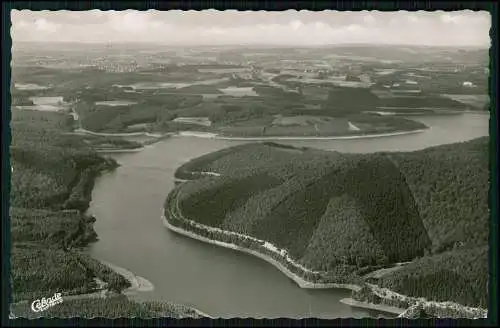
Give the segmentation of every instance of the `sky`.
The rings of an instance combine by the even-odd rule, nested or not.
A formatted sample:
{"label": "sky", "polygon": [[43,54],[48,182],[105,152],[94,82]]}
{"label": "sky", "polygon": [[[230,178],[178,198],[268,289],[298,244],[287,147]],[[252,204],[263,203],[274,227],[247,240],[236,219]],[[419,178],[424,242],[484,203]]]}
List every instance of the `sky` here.
{"label": "sky", "polygon": [[142,11],[129,10],[123,11],[46,11],[12,10],[11,15],[12,22],[11,35],[14,43],[23,41],[54,42],[111,43],[143,42],[170,45],[284,45],[309,46],[331,45],[347,43],[446,46],[468,46],[489,47],[490,43],[489,31],[491,23],[491,15],[485,11],[474,12],[469,10],[449,12],[439,11],[424,11],[412,12],[400,11],[390,12],[368,11],[349,12],[333,11],[299,11],[291,10],[279,12],[253,11],[218,11],[214,10],[194,11],[158,11],[154,10]]}

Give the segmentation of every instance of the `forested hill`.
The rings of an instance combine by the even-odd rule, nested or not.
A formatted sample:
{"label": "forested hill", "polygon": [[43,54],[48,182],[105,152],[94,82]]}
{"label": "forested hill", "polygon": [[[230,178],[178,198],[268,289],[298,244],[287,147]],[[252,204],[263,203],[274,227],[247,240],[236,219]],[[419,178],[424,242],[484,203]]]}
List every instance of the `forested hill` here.
{"label": "forested hill", "polygon": [[[175,176],[185,179],[199,178],[184,184],[178,198],[183,216],[203,224],[241,233],[269,242],[287,251],[291,257],[310,269],[331,272],[335,276],[342,272],[361,278],[365,273],[378,267],[400,262],[413,262],[380,278],[379,283],[403,294],[424,297],[438,301],[455,301],[465,305],[486,307],[487,297],[488,194],[489,186],[488,137],[461,143],[435,147],[413,152],[362,154],[347,154],[264,143],[240,145],[195,159],[179,168]],[[221,176],[206,175],[209,171]]]}
{"label": "forested hill", "polygon": [[[92,138],[66,134],[73,129],[73,120],[68,113],[13,109],[11,122],[12,142],[10,149],[10,162],[13,168],[11,178],[10,207],[12,241],[11,254],[11,314],[18,317],[31,318],[41,314],[31,311],[32,300],[49,297],[55,293],[61,293],[65,301],[40,315],[56,317],[104,317],[108,318],[127,317],[171,317],[198,316],[193,310],[184,306],[160,302],[137,303],[117,293],[132,285],[127,279],[91,257],[82,250],[98,238],[93,228],[94,218],[84,214],[90,201],[94,180],[102,170],[116,168],[117,162],[98,156],[92,148],[93,142],[102,142],[102,138]],[[94,297],[108,291],[108,297],[98,299]]]}
{"label": "forested hill", "polygon": [[93,228],[95,219],[84,214],[88,206],[95,177],[105,169],[116,167],[116,162],[100,157],[80,138],[66,134],[72,127],[71,116],[65,113],[24,110],[13,110],[11,126],[12,130],[12,143],[10,149],[10,162],[12,167],[10,201],[11,212],[12,251],[11,255],[12,302],[31,300],[60,292],[64,295],[94,292],[97,288],[94,278],[98,277],[115,290],[120,290],[130,285],[126,279],[108,269],[85,254],[79,254],[76,250],[96,240],[97,236]]}

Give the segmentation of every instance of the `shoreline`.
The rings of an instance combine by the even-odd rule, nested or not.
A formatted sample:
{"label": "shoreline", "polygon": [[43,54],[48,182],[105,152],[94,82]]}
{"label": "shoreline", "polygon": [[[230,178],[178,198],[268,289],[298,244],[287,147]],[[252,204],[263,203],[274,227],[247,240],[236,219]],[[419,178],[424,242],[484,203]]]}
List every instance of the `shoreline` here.
{"label": "shoreline", "polygon": [[[215,239],[211,239],[192,231],[186,230],[190,227],[178,227],[172,224],[167,218],[167,213],[171,214],[168,208],[170,195],[169,195],[161,213],[163,225],[170,230],[176,233],[199,241],[234,250],[254,256],[263,260],[272,265],[295,283],[301,288],[306,289],[346,289],[357,292],[364,288],[369,288],[371,293],[386,301],[390,301],[395,299],[411,306],[407,308],[404,308],[383,303],[373,303],[355,299],[355,295],[340,300],[341,303],[354,307],[394,314],[401,316],[412,308],[414,302],[422,303],[426,306],[437,307],[445,311],[452,311],[451,317],[456,317],[454,311],[458,311],[458,313],[466,313],[463,317],[481,318],[486,317],[487,313],[484,309],[471,307],[449,301],[442,302],[428,301],[422,297],[412,297],[395,292],[391,290],[367,283],[363,283],[364,287],[354,284],[322,283],[312,283],[299,275],[306,272],[304,268],[298,267],[301,271],[297,274],[292,271],[278,260],[256,250],[238,245],[232,242],[226,242]],[[407,263],[397,263],[394,267],[388,268],[384,268],[370,273],[374,274],[379,274],[383,271],[398,269]],[[211,227],[200,224],[195,224],[197,228],[208,229],[209,231]],[[231,232],[217,229],[222,234]],[[184,220],[181,213],[179,218],[175,220]],[[248,239],[253,237],[246,236]],[[189,224],[191,220],[187,220]],[[403,305],[399,302],[399,306]]]}
{"label": "shoreline", "polygon": [[[302,278],[288,269],[282,264],[280,262],[257,251],[239,246],[231,243],[227,243],[207,238],[190,231],[174,226],[168,221],[165,215],[165,208],[163,208],[162,216],[164,225],[170,230],[175,232],[181,235],[207,243],[235,250],[255,256],[271,264],[302,288],[317,289],[335,288],[355,290],[361,288],[360,286],[350,284],[351,288],[347,284],[323,283],[313,283]],[[366,302],[360,302],[349,298],[341,300],[342,303],[355,307],[359,307],[376,310],[381,312],[385,312],[399,314],[405,310],[398,308],[398,313],[389,311],[379,308],[380,304],[374,304]],[[395,135],[422,132],[420,131],[412,131],[410,132],[399,133]],[[196,312],[208,317],[210,317],[200,311],[192,308]],[[146,147],[144,147],[135,151],[139,151]],[[162,140],[161,139],[154,142],[155,143]],[[364,136],[368,138],[373,136]],[[352,304],[344,303],[346,302],[350,302]],[[352,288],[353,285],[355,289]]]}
{"label": "shoreline", "polygon": [[134,273],[122,267],[113,264],[107,261],[102,260],[95,258],[98,261],[126,279],[130,282],[131,286],[121,292],[122,294],[129,295],[135,294],[137,292],[149,292],[154,290],[154,285],[149,281],[143,277],[135,275]]}
{"label": "shoreline", "polygon": [[[226,136],[211,132],[193,131],[188,130],[175,132],[169,132],[162,134],[143,132],[121,133],[100,133],[80,128],[73,131],[73,133],[80,134],[85,134],[108,137],[124,137],[145,136],[159,139],[149,143],[151,144],[155,143],[169,136],[182,137],[194,137],[198,138],[222,140],[237,141],[254,141],[277,140],[305,141],[310,140],[348,140],[374,138],[388,137],[412,134],[425,132],[431,128],[429,127],[426,128],[406,131],[398,131],[386,133],[365,134],[326,136],[266,136],[240,137]],[[126,149],[126,152],[139,151],[145,147],[141,148],[131,149]],[[112,152],[113,150],[106,151],[105,152]]]}
{"label": "shoreline", "polygon": [[246,137],[236,137],[222,136],[214,133],[191,131],[181,131],[173,135],[177,137],[190,137],[221,140],[238,141],[254,141],[277,140],[305,141],[310,140],[350,140],[357,139],[378,138],[396,136],[419,133],[425,132],[431,128],[422,129],[378,134],[355,135],[333,136],[290,136]]}
{"label": "shoreline", "polygon": [[[142,302],[133,298],[132,296],[138,293],[143,292],[150,292],[154,290],[154,285],[150,281],[143,277],[137,275],[131,271],[125,268],[116,265],[107,261],[91,257],[112,270],[116,273],[122,276],[130,282],[131,286],[126,289],[122,290],[119,294],[124,295],[128,299],[133,302]],[[107,288],[93,293],[73,295],[64,297],[68,299],[93,298],[105,298],[109,297],[106,294]],[[204,312],[201,311],[194,307],[179,303],[169,302],[170,303],[180,305],[190,309],[202,317],[213,318],[213,317]]]}
{"label": "shoreline", "polygon": [[[295,283],[301,288],[306,289],[347,289],[355,292],[361,290],[363,287],[353,284],[321,283],[314,283],[306,280],[291,271],[278,261],[263,254],[257,251],[233,244],[210,239],[199,235],[193,232],[172,225],[165,216],[165,210],[164,208],[161,216],[164,226],[168,229],[182,236],[187,237],[206,243],[252,255],[263,260],[272,265]],[[420,297],[412,297],[400,294],[388,289],[371,284],[367,284],[364,286],[370,288],[371,292],[383,299],[390,300],[394,298],[389,296],[397,296],[396,299],[404,299],[424,304],[424,306],[430,305],[440,308],[454,308],[459,310],[468,312],[475,311],[484,312],[482,315],[474,316],[476,318],[484,318],[487,314],[487,310],[466,306],[450,301],[441,302],[433,301],[428,301],[424,298]],[[401,308],[381,303],[379,304],[355,300],[352,296],[339,300],[342,303],[353,307],[393,314],[400,316],[411,308]],[[381,291],[389,292],[389,295],[382,295]]]}
{"label": "shoreline", "polygon": [[340,300],[340,302],[349,306],[359,308],[378,311],[398,315],[400,315],[406,311],[406,309],[380,304],[369,303],[369,302],[358,301],[352,298],[344,298]]}
{"label": "shoreline", "polygon": [[345,289],[353,291],[358,291],[363,287],[353,284],[322,283],[314,283],[306,280],[291,271],[278,261],[259,252],[243,247],[237,245],[214,240],[198,235],[194,233],[175,226],[170,223],[164,214],[165,208],[164,208],[161,216],[164,226],[170,230],[181,235],[203,242],[238,251],[257,257],[272,265],[294,282],[301,288],[306,289]]}
{"label": "shoreline", "polygon": [[[307,141],[322,140],[326,141],[331,140],[352,140],[388,137],[421,133],[431,129],[430,128],[409,131],[405,131],[382,134],[352,135],[353,136],[333,136],[319,137],[313,136],[309,137],[305,136],[297,137],[292,136],[278,137],[224,137],[214,133],[190,131],[181,131],[177,133],[168,133],[161,136],[157,135],[155,136],[147,134],[142,134],[158,139],[149,142],[141,147],[135,148],[95,149],[96,153],[104,154],[123,153],[137,153],[169,137],[192,137],[196,138],[233,141],[278,141],[282,140],[287,141]],[[126,137],[126,135],[120,134],[108,134],[105,136]],[[94,135],[95,135],[92,131],[80,132]]]}

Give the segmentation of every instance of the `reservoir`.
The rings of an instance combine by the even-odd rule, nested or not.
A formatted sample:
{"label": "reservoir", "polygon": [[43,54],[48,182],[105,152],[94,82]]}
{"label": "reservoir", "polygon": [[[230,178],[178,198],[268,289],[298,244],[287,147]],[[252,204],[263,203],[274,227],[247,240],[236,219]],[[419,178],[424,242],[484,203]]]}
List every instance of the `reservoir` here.
{"label": "reservoir", "polygon": [[[211,316],[227,318],[235,317],[274,318],[284,317],[297,318],[309,317],[330,318],[346,317],[361,318],[378,314],[342,304],[339,300],[350,295],[349,290],[308,290],[302,289],[271,265],[261,260],[245,254],[203,243],[175,234],[164,227],[160,217],[166,196],[174,186],[173,174],[177,167],[191,159],[241,142],[190,137],[173,137],[152,145],[137,153],[109,154],[122,165],[114,171],[104,174],[96,181],[89,212],[97,217],[95,229],[100,239],[88,249],[92,256],[125,268],[150,281],[154,286],[154,291],[137,293],[134,297],[143,300],[163,300],[181,303],[195,307]],[[371,139],[286,141],[282,143],[344,152],[410,151],[438,145],[469,140],[489,134],[489,114],[466,113],[462,115],[423,117],[415,118],[432,128],[421,133]]]}

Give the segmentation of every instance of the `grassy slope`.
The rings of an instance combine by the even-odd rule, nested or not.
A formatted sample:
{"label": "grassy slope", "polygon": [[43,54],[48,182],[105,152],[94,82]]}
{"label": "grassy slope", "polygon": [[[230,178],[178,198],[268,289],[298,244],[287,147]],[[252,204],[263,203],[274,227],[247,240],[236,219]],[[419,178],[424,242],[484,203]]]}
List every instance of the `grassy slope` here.
{"label": "grassy slope", "polygon": [[[411,153],[352,155],[277,147],[272,144],[250,144],[211,154],[182,166],[179,170],[185,174],[191,170],[220,172],[224,177],[224,184],[220,184],[217,177],[189,182],[182,198],[192,206],[181,208],[195,214],[198,194],[197,190],[203,189],[206,195],[210,194],[212,184],[217,185],[217,191],[244,170],[248,176],[255,176],[252,185],[262,185],[249,192],[243,187],[231,191],[232,206],[215,210],[222,218],[211,221],[224,229],[236,231],[269,241],[281,248],[287,249],[290,255],[308,267],[319,270],[337,270],[338,266],[346,265],[353,270],[365,270],[369,266],[415,260],[420,264],[435,258],[434,263],[447,262],[447,268],[460,267],[457,259],[468,256],[463,251],[477,248],[487,244],[488,200],[487,138],[482,138],[465,143],[442,146]],[[405,267],[420,284],[417,289],[411,281],[400,277],[397,272],[385,275],[383,283],[404,294],[427,297],[436,300],[451,300],[472,305],[484,305],[485,296],[482,287],[487,275],[487,263],[478,259],[479,270],[465,270],[458,285],[474,289],[474,293],[465,294],[454,289],[452,281],[457,278],[458,270],[443,273],[443,280],[450,284],[451,292],[437,292],[426,277],[435,273],[428,264]],[[262,178],[262,172],[285,180],[280,185],[269,187],[267,179]],[[445,249],[452,255],[440,256]],[[202,220],[191,215],[190,219]]]}

